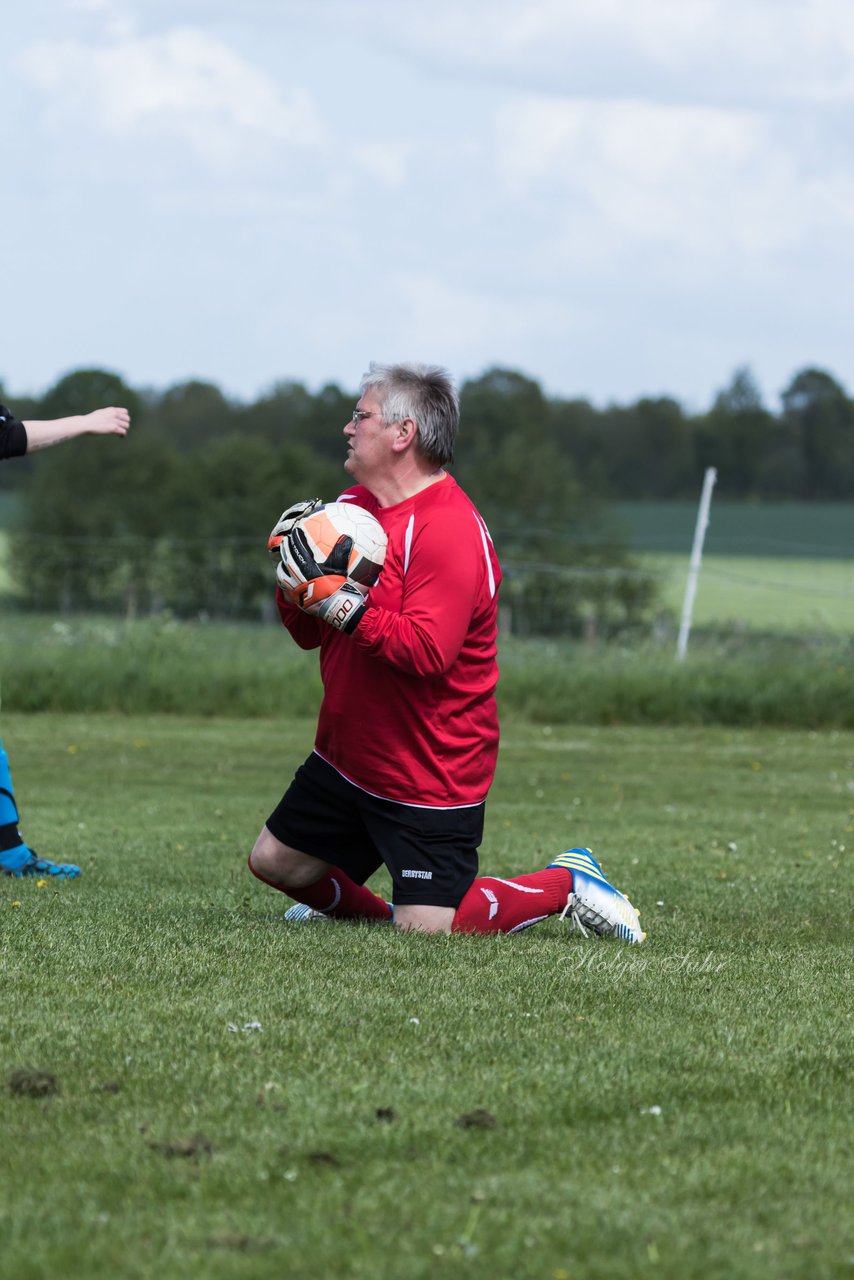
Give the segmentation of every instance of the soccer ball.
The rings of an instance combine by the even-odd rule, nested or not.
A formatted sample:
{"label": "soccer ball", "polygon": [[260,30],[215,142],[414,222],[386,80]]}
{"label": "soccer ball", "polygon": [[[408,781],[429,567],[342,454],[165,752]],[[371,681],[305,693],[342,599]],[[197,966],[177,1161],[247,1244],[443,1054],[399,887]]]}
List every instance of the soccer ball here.
{"label": "soccer ball", "polygon": [[[321,505],[296,522],[295,527],[304,533],[313,558],[320,566],[327,560],[342,537],[350,537],[352,543],[347,562],[346,577],[364,594],[376,583],[385,558],[387,542],[386,533],[378,521],[366,510],[351,502],[340,501]],[[283,562],[288,573],[298,582],[305,581],[304,576],[294,561],[286,537],[280,547]]]}

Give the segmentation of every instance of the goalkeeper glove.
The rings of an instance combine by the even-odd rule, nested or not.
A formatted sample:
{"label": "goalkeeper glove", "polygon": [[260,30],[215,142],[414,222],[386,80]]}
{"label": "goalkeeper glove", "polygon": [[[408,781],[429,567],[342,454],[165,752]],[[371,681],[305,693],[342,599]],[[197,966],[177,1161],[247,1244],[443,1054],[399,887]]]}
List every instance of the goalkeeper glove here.
{"label": "goalkeeper glove", "polygon": [[312,555],[304,531],[294,527],[287,536],[287,559],[304,580],[294,582],[294,575],[288,571],[288,566],[283,564],[277,574],[285,596],[304,611],[318,617],[330,625],[349,634],[356,628],[366,608],[366,601],[362,592],[346,578],[346,568],[352,548],[352,537],[342,536],[324,562],[318,564]]}
{"label": "goalkeeper glove", "polygon": [[282,541],[291,531],[298,521],[318,508],[324,505],[322,499],[309,499],[292,505],[281,516],[269,535],[267,548],[270,553],[275,556],[279,554]]}

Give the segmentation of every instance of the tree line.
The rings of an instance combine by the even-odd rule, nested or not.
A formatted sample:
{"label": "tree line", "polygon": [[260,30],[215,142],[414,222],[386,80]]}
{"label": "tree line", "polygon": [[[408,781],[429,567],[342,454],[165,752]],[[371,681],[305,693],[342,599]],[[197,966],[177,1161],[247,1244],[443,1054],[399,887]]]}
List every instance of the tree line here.
{"label": "tree line", "polygon": [[[501,464],[524,456],[527,468],[572,479],[589,492],[604,500],[677,499],[695,496],[705,467],[715,466],[728,498],[788,500],[843,500],[854,495],[854,402],[830,372],[808,367],[797,373],[782,394],[778,413],[766,408],[749,367],[738,368],[705,413],[688,414],[676,400],[665,396],[598,408],[586,400],[547,396],[536,381],[515,370],[495,368],[461,385],[462,421],[456,467],[461,476],[489,466],[490,486],[501,485]],[[59,417],[111,403],[125,404],[132,411],[136,439],[185,452],[218,444],[231,437],[307,451],[317,463],[341,461],[340,431],[356,400],[356,390],[329,383],[314,394],[298,381],[280,382],[250,404],[228,398],[212,383],[192,380],[161,391],[131,389],[119,376],[102,370],[79,370],[62,378],[41,397],[10,397],[19,417]],[[1,471],[0,481],[6,488],[15,483],[8,469]]]}
{"label": "tree line", "polygon": [[[191,613],[253,614],[269,597],[269,567],[262,552],[268,530],[284,507],[306,496],[334,497],[346,484],[343,430],[358,393],[331,383],[313,394],[301,382],[281,382],[250,404],[231,400],[210,382],[189,381],[160,392],[132,389],[112,372],[94,369],[69,373],[39,399],[0,395],[23,419],[60,417],[118,403],[131,410],[134,429],[124,441],[87,441],[0,469],[0,484],[18,489],[22,500],[11,565],[27,604]],[[717,466],[721,494],[744,499],[844,499],[854,495],[854,404],[830,373],[808,368],[794,376],[775,415],[765,407],[749,369],[738,369],[706,413],[688,416],[673,398],[640,399],[632,405],[597,408],[587,401],[548,397],[537,383],[518,371],[495,368],[461,385],[461,425],[453,471],[488,520],[509,570],[504,599],[516,608],[515,628],[576,634],[586,629],[618,631],[649,619],[655,607],[655,585],[641,573],[610,524],[609,500],[696,498],[705,467]]]}

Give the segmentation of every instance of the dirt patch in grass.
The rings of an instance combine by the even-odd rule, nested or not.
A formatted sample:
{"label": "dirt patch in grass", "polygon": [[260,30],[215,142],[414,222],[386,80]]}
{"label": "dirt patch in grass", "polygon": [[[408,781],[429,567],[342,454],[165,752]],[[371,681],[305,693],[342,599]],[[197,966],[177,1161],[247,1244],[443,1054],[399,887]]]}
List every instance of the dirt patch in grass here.
{"label": "dirt patch in grass", "polygon": [[55,1075],[49,1071],[26,1067],[12,1069],[8,1082],[11,1093],[15,1096],[23,1097],[42,1098],[57,1094],[59,1090],[59,1084]]}

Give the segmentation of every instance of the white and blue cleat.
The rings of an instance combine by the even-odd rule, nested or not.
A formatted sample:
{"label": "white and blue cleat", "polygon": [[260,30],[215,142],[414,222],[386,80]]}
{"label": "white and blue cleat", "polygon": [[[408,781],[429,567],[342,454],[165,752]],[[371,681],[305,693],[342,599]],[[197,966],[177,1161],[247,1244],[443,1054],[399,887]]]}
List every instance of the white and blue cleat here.
{"label": "white and blue cleat", "polygon": [[289,924],[298,923],[306,923],[318,921],[330,921],[332,917],[303,903],[295,903],[284,912],[284,921]]}
{"label": "white and blue cleat", "polygon": [[[302,903],[295,903],[284,912],[284,921],[289,924],[302,923],[309,923],[323,921],[329,922],[334,919],[327,914]],[[393,921],[394,910],[393,905],[389,903],[391,909]]]}
{"label": "white and blue cleat", "polygon": [[641,943],[647,936],[640,927],[639,914],[630,901],[607,881],[598,862],[594,859],[589,849],[572,848],[558,855],[548,866],[565,868],[572,873],[572,887],[560,919],[569,919],[570,928],[578,928],[586,937],[588,929],[601,936],[610,936],[633,943]]}

